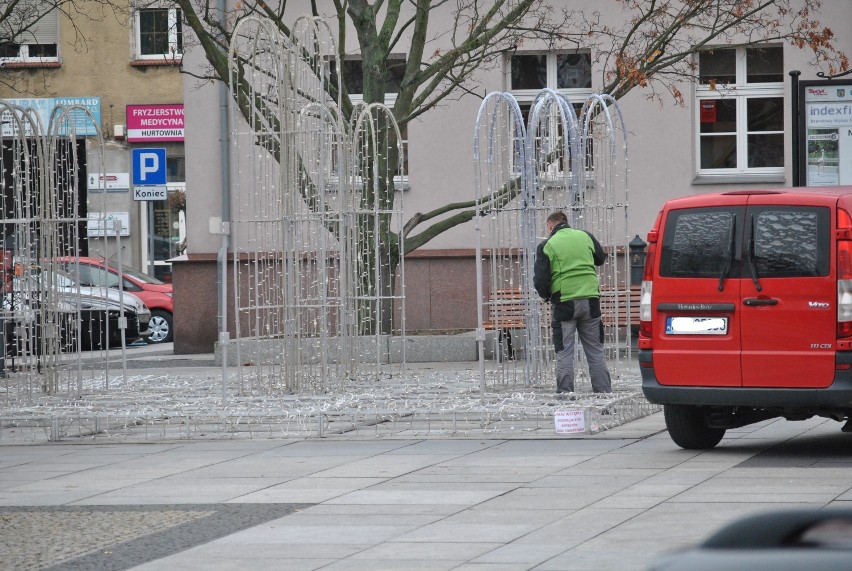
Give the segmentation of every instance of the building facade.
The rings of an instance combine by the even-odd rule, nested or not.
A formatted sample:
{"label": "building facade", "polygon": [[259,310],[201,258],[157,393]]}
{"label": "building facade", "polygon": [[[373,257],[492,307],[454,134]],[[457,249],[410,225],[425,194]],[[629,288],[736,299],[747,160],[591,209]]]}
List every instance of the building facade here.
{"label": "building facade", "polygon": [[[120,240],[123,262],[165,280],[171,280],[171,264],[166,261],[178,254],[185,239],[185,168],[183,82],[180,72],[183,50],[180,11],[167,5],[146,4],[137,8],[134,2],[110,6],[95,2],[80,2],[77,10],[49,12],[26,32],[0,45],[0,99],[37,110],[45,123],[56,105],[81,105],[87,109],[98,128],[78,126],[77,134],[85,143],[85,159],[81,165],[86,187],[78,188],[82,209],[91,219],[104,218],[98,209],[106,209],[108,220],[121,220]],[[165,163],[156,165],[164,178],[161,191],[154,195],[133,192],[141,169],[132,163],[142,149],[160,149]],[[87,239],[81,246],[81,251],[113,260],[117,255],[114,247],[102,252],[93,240],[90,248]],[[92,237],[104,232],[115,234],[115,230],[88,223],[87,235]],[[98,129],[104,146],[99,145]]]}
{"label": "building facade", "polygon": [[[754,50],[722,44],[694,58],[695,81],[674,81],[681,101],[636,87],[618,102],[627,124],[629,168],[629,230],[622,243],[606,245],[618,250],[636,235],[644,239],[664,201],[675,197],[712,191],[780,187],[793,185],[794,100],[790,72],[799,69],[801,80],[817,79],[817,73],[828,71],[812,65],[812,52],[779,42]],[[177,317],[175,352],[207,352],[217,340],[217,317],[210,310],[217,303],[217,254],[222,244],[223,188],[220,145],[219,97],[216,85],[199,86],[191,76],[185,78],[187,196],[193,214],[187,225],[188,251],[175,265],[175,298],[183,314]],[[470,94],[432,109],[408,125],[408,182],[403,193],[405,218],[446,204],[474,199],[473,130],[481,98]],[[443,233],[406,258],[407,330],[471,330],[477,325],[473,224],[467,223]],[[506,56],[500,65],[481,73],[482,93],[510,90],[524,107],[542,87],[558,89],[577,103],[602,88],[601,56],[581,47],[557,51],[531,43]],[[837,48],[852,54],[852,3],[825,1],[819,19],[833,29]],[[839,176],[809,179],[814,184],[852,184],[852,146],[843,142],[843,151],[821,158]],[[556,4],[599,10],[604,21],[623,22],[622,4],[564,0]],[[204,68],[202,54],[189,49],[183,63],[189,69]],[[852,121],[829,126],[844,141],[852,141]],[[852,89],[832,93],[840,110],[845,100],[852,104]],[[851,159],[847,167],[839,163],[843,156]],[[346,50],[356,53],[354,43]]]}

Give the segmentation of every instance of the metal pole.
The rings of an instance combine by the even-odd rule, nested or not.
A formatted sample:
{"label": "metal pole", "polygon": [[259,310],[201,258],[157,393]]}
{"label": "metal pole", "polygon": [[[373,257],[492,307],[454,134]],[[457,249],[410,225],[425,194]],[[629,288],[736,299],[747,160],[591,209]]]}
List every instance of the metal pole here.
{"label": "metal pole", "polygon": [[789,72],[791,79],[791,92],[792,146],[792,186],[797,187],[801,186],[800,175],[800,153],[799,112],[799,77],[802,73],[797,70],[793,70]]}
{"label": "metal pole", "polygon": [[[218,292],[218,306],[220,314],[219,331],[219,340],[222,359],[222,384],[221,388],[223,405],[227,402],[228,363],[227,352],[229,341],[227,310],[227,257],[229,246],[230,224],[230,179],[229,156],[229,129],[228,110],[229,94],[225,78],[221,78],[218,86],[220,135],[221,217],[222,244],[217,259],[219,277]],[[226,6],[225,0],[216,0],[217,17],[224,23]]]}
{"label": "metal pole", "polygon": [[476,280],[477,322],[476,337],[480,383],[480,399],[484,402],[486,385],[485,380],[484,346],[485,342],[485,331],[483,325],[483,285],[482,262],[482,241],[481,216],[478,210],[475,216],[476,248]]}
{"label": "metal pole", "polygon": [[[114,231],[116,239],[118,273],[119,277],[119,323],[121,343],[122,366],[123,380],[127,381],[126,358],[126,336],[127,320],[124,309],[124,292],[123,281],[124,277],[122,264],[121,245],[122,222],[119,218],[114,221]],[[108,351],[109,339],[109,319],[107,310],[106,329],[107,333],[106,345]]]}

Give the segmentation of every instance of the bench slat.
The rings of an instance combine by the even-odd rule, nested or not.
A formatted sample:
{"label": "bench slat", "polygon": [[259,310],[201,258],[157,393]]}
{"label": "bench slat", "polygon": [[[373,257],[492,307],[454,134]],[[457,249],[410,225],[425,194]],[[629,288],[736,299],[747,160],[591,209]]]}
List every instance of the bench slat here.
{"label": "bench slat", "polygon": [[[525,297],[520,288],[500,288],[493,293],[489,302],[489,308],[490,318],[483,323],[483,327],[487,330],[506,329],[520,329],[526,327],[527,310],[524,304]],[[632,326],[638,327],[640,319],[639,305],[641,300],[641,285],[631,285],[629,291],[629,296],[625,297],[622,290],[602,290],[601,301],[602,319],[604,324],[609,326],[616,325],[620,327]]]}

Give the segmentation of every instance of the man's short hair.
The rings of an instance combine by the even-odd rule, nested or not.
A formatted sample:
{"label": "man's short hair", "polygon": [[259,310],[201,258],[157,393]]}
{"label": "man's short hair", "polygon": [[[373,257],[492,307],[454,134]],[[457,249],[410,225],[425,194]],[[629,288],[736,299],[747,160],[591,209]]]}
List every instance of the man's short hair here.
{"label": "man's short hair", "polygon": [[546,222],[549,223],[554,222],[558,225],[563,223],[567,224],[568,220],[566,214],[561,210],[557,210],[548,215]]}

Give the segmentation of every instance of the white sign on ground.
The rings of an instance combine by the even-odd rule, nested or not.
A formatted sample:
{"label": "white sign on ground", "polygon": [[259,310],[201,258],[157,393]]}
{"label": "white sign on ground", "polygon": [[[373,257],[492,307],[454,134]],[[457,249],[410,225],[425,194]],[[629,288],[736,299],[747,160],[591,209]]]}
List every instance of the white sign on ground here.
{"label": "white sign on ground", "polygon": [[568,409],[564,410],[558,410],[554,412],[555,433],[581,433],[586,431],[585,416],[585,411],[582,409]]}

